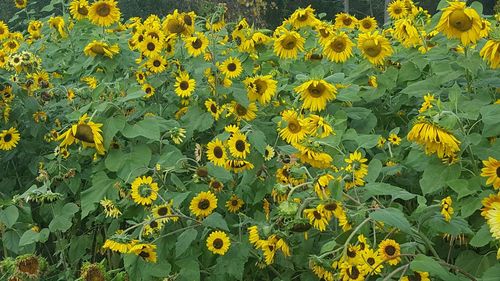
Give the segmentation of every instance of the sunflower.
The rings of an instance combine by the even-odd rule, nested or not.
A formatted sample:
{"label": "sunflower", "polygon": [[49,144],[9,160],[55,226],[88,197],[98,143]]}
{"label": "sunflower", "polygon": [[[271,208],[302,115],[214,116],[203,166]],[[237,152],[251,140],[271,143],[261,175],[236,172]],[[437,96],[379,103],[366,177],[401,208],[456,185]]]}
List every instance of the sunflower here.
{"label": "sunflower", "polygon": [[74,19],[79,20],[81,20],[87,18],[89,13],[89,9],[90,7],[87,0],[72,0],[69,7],[70,11],[70,13]]}
{"label": "sunflower", "polygon": [[229,212],[234,213],[238,212],[244,204],[244,201],[236,195],[234,193],[226,203],[226,205],[225,205]]}
{"label": "sunflower", "polygon": [[321,210],[321,206],[320,208],[316,207],[317,208],[307,209],[304,210],[304,214],[307,218],[312,226],[322,232],[326,230],[326,226],[328,225],[328,220],[326,214]]}
{"label": "sunflower", "polygon": [[426,120],[421,120],[414,124],[407,136],[408,141],[413,141],[423,146],[424,146],[426,154],[430,155],[436,153],[439,158],[443,158],[449,156],[455,155],[460,149],[460,141],[458,141],[454,135],[441,128],[434,124]]}
{"label": "sunflower", "polygon": [[304,102],[303,104],[303,108],[308,109],[312,111],[321,111],[325,109],[328,102],[336,98],[337,89],[331,84],[322,79],[321,80],[315,79],[307,81],[298,86],[293,90],[300,94],[301,98]]}
{"label": "sunflower", "polygon": [[245,159],[248,153],[250,153],[250,145],[247,141],[247,139],[245,135],[239,132],[236,132],[231,136],[227,143],[229,147],[230,152],[233,157]]}
{"label": "sunflower", "polygon": [[338,28],[346,28],[351,29],[355,28],[356,25],[358,20],[353,16],[346,13],[340,13],[336,15],[335,20],[335,27]]}
{"label": "sunflower", "polygon": [[299,29],[299,28],[307,26],[311,26],[312,27],[316,25],[319,21],[315,16],[314,14],[315,10],[309,5],[308,7],[304,8],[298,8],[290,17],[289,21],[295,29]]}
{"label": "sunflower", "polygon": [[331,175],[329,174],[325,174],[319,177],[314,185],[314,189],[319,199],[324,200],[322,199],[327,199],[329,198],[331,193],[329,187],[328,189],[329,182],[335,178]]}
{"label": "sunflower", "polygon": [[280,137],[289,143],[294,144],[302,140],[306,137],[307,133],[305,121],[299,117],[297,112],[293,110],[284,110],[281,114],[283,120],[286,121],[286,127],[282,128],[279,133]]}
{"label": "sunflower", "polygon": [[391,239],[385,239],[379,243],[379,247],[378,251],[383,260],[388,262],[391,265],[397,265],[400,261],[401,260],[400,253],[400,245],[395,241]]}
{"label": "sunflower", "polygon": [[158,39],[154,38],[155,37],[146,36],[143,41],[139,43],[139,49],[142,53],[145,56],[149,58],[158,55],[161,51],[163,47],[163,42]]}
{"label": "sunflower", "polygon": [[267,145],[265,149],[264,156],[264,160],[266,161],[270,161],[275,155],[275,151],[273,147],[269,145]]}
{"label": "sunflower", "polygon": [[389,15],[392,20],[397,20],[406,17],[408,12],[405,5],[404,1],[396,0],[395,0],[387,6],[387,11]]}
{"label": "sunflower", "polygon": [[329,154],[324,152],[322,147],[314,145],[305,146],[297,143],[293,143],[294,147],[298,149],[299,153],[297,155],[301,162],[310,164],[312,167],[319,168],[329,168],[333,159]]}
{"label": "sunflower", "polygon": [[91,5],[89,9],[88,14],[89,19],[92,23],[97,25],[106,27],[111,25],[116,22],[120,20],[121,13],[116,1],[114,0],[98,0]]}
{"label": "sunflower", "polygon": [[189,208],[191,212],[192,213],[196,216],[201,218],[205,217],[209,215],[216,209],[217,205],[217,198],[212,192],[208,191],[206,192],[201,192],[197,195],[191,200]]}
{"label": "sunflower", "polygon": [[218,106],[216,102],[211,99],[207,99],[209,100],[205,101],[205,106],[207,109],[207,110],[212,116],[216,121],[218,120],[222,111],[220,107]]}
{"label": "sunflower", "polygon": [[147,98],[148,98],[152,97],[155,93],[155,88],[150,85],[151,84],[146,83],[144,84],[143,84],[141,88],[145,93],[144,97]]}
{"label": "sunflower", "polygon": [[394,27],[393,36],[402,43],[404,47],[414,47],[422,42],[421,41],[419,32],[410,19],[400,19],[395,22]]}
{"label": "sunflower", "polygon": [[208,250],[215,254],[221,255],[225,255],[227,251],[228,251],[231,244],[230,240],[228,236],[225,232],[219,231],[214,231],[207,237],[206,244]]}
{"label": "sunflower", "polygon": [[306,118],[305,117],[305,121],[307,124],[307,130],[310,135],[321,138],[325,138],[331,135],[335,135],[335,132],[329,122],[329,121],[319,115],[311,114]]}
{"label": "sunflower", "polygon": [[330,61],[334,61],[338,63],[343,63],[348,59],[353,56],[352,48],[353,44],[352,42],[345,32],[340,32],[340,33],[333,35],[327,40],[323,46],[323,53]]}
{"label": "sunflower", "polygon": [[257,107],[255,103],[254,102],[248,103],[250,104],[246,107],[234,101],[233,101],[230,106],[231,106],[230,109],[231,113],[235,116],[238,121],[244,120],[246,121],[250,121],[256,118]]}
{"label": "sunflower", "polygon": [[305,40],[300,34],[294,31],[290,31],[286,30],[274,41],[274,53],[282,59],[293,59],[297,58],[298,52],[304,50],[304,46]]}
{"label": "sunflower", "polygon": [[168,63],[166,59],[162,56],[159,54],[155,54],[150,57],[147,62],[146,65],[151,72],[156,73],[160,73],[164,71],[165,70]]}
{"label": "sunflower", "polygon": [[204,34],[200,32],[196,32],[194,36],[189,37],[184,40],[185,41],[185,45],[190,56],[196,57],[204,53],[207,48],[209,44],[209,40],[208,39]]}
{"label": "sunflower", "polygon": [[488,209],[489,210],[485,212],[485,217],[490,228],[490,231],[493,237],[497,239],[500,239],[500,203],[497,201],[491,203]]}
{"label": "sunflower", "polygon": [[7,24],[4,21],[0,20],[0,41],[2,41],[7,38],[9,37],[9,28]]}
{"label": "sunflower", "polygon": [[182,19],[186,27],[188,34],[192,34],[194,32],[195,28],[195,24],[196,14],[192,11],[188,12],[185,12],[181,14]]}
{"label": "sunflower", "polygon": [[16,147],[20,139],[20,135],[17,129],[13,127],[11,127],[11,128],[7,130],[3,130],[0,134],[0,150],[4,150],[7,151],[12,149]]}
{"label": "sunflower", "polygon": [[499,161],[492,157],[489,157],[488,160],[483,160],[482,162],[484,166],[481,171],[481,176],[487,178],[486,182],[486,186],[492,184],[494,189],[500,189],[500,161]]}
{"label": "sunflower", "polygon": [[359,264],[347,262],[343,262],[340,267],[340,274],[342,277],[341,281],[361,281],[365,280],[365,276],[367,273],[365,268]]}
{"label": "sunflower", "polygon": [[390,42],[376,31],[377,32],[371,33],[370,32],[366,33],[360,34],[358,38],[358,47],[362,52],[363,56],[369,60],[373,64],[379,65],[384,63],[384,59],[392,54],[393,51]]}
{"label": "sunflower", "polygon": [[120,50],[118,44],[111,45],[111,46],[104,42],[100,41],[94,40],[86,46],[84,50],[84,54],[91,57],[96,57],[97,55],[104,56],[111,58],[116,54],[118,54]]}
{"label": "sunflower", "polygon": [[234,172],[237,173],[247,170],[250,170],[254,168],[254,166],[251,162],[244,160],[226,160],[226,163],[225,168]]}
{"label": "sunflower", "polygon": [[441,200],[441,213],[446,221],[449,222],[451,219],[452,214],[453,216],[454,210],[452,207],[452,200],[450,196],[447,197]]}
{"label": "sunflower", "polygon": [[391,133],[388,138],[387,140],[392,144],[395,145],[400,145],[401,143],[401,138],[396,135],[398,134],[392,133]]}
{"label": "sunflower", "polygon": [[377,22],[374,17],[372,17],[368,16],[358,21],[359,30],[362,32],[370,32],[376,29],[377,27]]}
{"label": "sunflower", "polygon": [[272,79],[272,75],[266,75],[264,76],[260,76],[248,77],[243,81],[247,89],[247,93],[249,101],[254,101],[258,100],[262,105],[269,103],[272,98],[275,94],[277,89],[277,81]]}
{"label": "sunflower", "polygon": [[491,39],[486,42],[486,43],[483,47],[480,52],[480,56],[486,61],[487,61],[491,68],[495,69],[500,67],[500,40]]}
{"label": "sunflower", "polygon": [[211,178],[209,183],[209,187],[216,192],[221,192],[223,190],[224,186],[225,185],[221,182],[213,178]]}
{"label": "sunflower", "polygon": [[173,203],[172,199],[168,204],[157,205],[152,208],[152,213],[154,218],[160,223],[165,223],[171,220],[175,222],[176,220],[177,222],[179,218],[176,216],[169,217],[165,217],[165,216],[169,216],[173,214],[172,209]]}
{"label": "sunflower", "polygon": [[27,4],[27,0],[14,0],[14,1],[16,8],[17,8],[21,9],[26,8]]}
{"label": "sunflower", "polygon": [[172,14],[168,14],[164,20],[162,24],[163,29],[167,35],[174,34],[180,35],[181,34],[186,35],[190,34],[187,26],[181,14],[179,14],[177,8]]}
{"label": "sunflower", "polygon": [[143,222],[144,226],[143,231],[143,235],[146,236],[151,236],[152,234],[156,234],[163,228],[164,224],[163,222],[154,218],[151,218],[149,215]]}
{"label": "sunflower", "polygon": [[207,144],[207,156],[208,160],[212,162],[214,165],[224,167],[226,164],[226,160],[227,158],[225,146],[223,144],[219,139],[215,139],[213,140]]}
{"label": "sunflower", "polygon": [[153,244],[136,244],[130,248],[129,253],[132,253],[143,258],[144,259],[149,262],[156,263],[157,259],[157,257],[156,250],[157,246]]}
{"label": "sunflower", "polygon": [[467,7],[465,2],[457,1],[452,2],[448,2],[449,6],[443,9],[440,19],[436,27],[436,31],[442,32],[449,38],[453,38],[460,39],[462,45],[466,46],[471,43],[474,44],[481,38],[482,21],[480,16],[473,8]]}
{"label": "sunflower", "polygon": [[78,123],[73,125],[65,132],[59,135],[58,140],[63,140],[59,146],[68,146],[81,141],[84,148],[89,147],[94,147],[99,155],[103,155],[105,152],[104,143],[103,145],[104,140],[101,134],[102,131],[101,128],[104,125],[100,123],[95,123],[91,121],[86,121],[90,118],[85,114],[80,117]]}
{"label": "sunflower", "polygon": [[129,253],[130,249],[134,244],[135,243],[127,243],[123,242],[115,241],[111,239],[106,239],[102,247],[104,250],[108,249],[112,251],[125,254],[125,253]]}
{"label": "sunflower", "polygon": [[39,279],[41,275],[45,269],[46,265],[46,260],[42,258],[32,254],[24,254],[26,255],[18,256],[15,260],[15,271],[22,274],[29,279],[35,280]]}
{"label": "sunflower", "polygon": [[261,240],[259,234],[258,226],[255,225],[253,226],[248,227],[249,241],[251,244],[255,245]]}
{"label": "sunflower", "polygon": [[106,217],[117,218],[121,215],[122,215],[122,213],[115,205],[112,201],[106,198],[103,199],[99,201],[99,202],[102,207],[103,207],[105,214]]}
{"label": "sunflower", "polygon": [[187,98],[191,96],[194,91],[196,87],[196,82],[195,80],[190,78],[189,73],[185,72],[181,72],[176,78],[175,87],[175,92],[179,97],[183,98]]}
{"label": "sunflower", "polygon": [[431,281],[431,279],[429,277],[429,273],[427,272],[416,271],[411,275],[410,275],[402,277],[401,281],[416,281],[414,280],[423,281]]}
{"label": "sunflower", "polygon": [[[29,22],[28,27],[27,29],[29,34],[30,34],[32,39],[37,39],[41,38],[41,30],[43,23],[42,21],[34,20],[33,20]],[[1,36],[1,21],[0,23],[0,38]],[[0,39],[1,41],[1,37]]]}
{"label": "sunflower", "polygon": [[220,71],[228,78],[230,79],[237,78],[241,74],[243,69],[242,66],[241,61],[237,58],[229,57],[231,58],[226,59],[219,67]]}
{"label": "sunflower", "polygon": [[378,251],[374,251],[373,249],[364,249],[361,253],[361,259],[368,270],[368,272],[371,272],[371,275],[375,275],[380,273],[383,268],[383,260],[379,254]]}
{"label": "sunflower", "polygon": [[132,182],[131,187],[131,196],[134,201],[138,204],[146,206],[152,204],[152,202],[156,200],[158,196],[158,184],[154,182],[151,176],[144,176],[142,177],[138,177]]}

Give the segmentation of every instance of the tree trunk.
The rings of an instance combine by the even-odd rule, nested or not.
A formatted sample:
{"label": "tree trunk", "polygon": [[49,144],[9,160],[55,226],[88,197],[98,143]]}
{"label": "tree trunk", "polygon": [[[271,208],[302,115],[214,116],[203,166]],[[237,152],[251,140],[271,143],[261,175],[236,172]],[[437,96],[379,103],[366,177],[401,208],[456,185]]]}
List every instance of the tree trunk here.
{"label": "tree trunk", "polygon": [[387,8],[391,1],[392,0],[385,0],[384,11],[384,24],[388,22],[389,20],[389,16],[387,12]]}
{"label": "tree trunk", "polygon": [[349,0],[345,0],[343,1],[344,3],[344,11],[345,13],[349,13]]}

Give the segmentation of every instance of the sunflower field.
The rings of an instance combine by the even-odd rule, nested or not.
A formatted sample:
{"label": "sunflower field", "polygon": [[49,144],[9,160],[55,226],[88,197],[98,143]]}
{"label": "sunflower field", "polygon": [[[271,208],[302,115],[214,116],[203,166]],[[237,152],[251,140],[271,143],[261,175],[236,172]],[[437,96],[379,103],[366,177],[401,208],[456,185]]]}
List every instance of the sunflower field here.
{"label": "sunflower field", "polygon": [[185,280],[309,280],[500,281],[500,129],[500,15],[484,16],[481,2],[441,1],[434,16],[410,0],[392,0],[387,9],[390,20],[384,26],[371,17],[359,19],[343,12],[330,19],[306,6],[295,11],[274,30],[258,29],[243,18],[233,23],[226,19],[226,6],[219,5],[216,12],[206,17],[187,11],[124,20],[116,0],[54,0],[40,11],[53,15],[39,19],[26,0],[12,1],[20,9],[16,18],[0,22],[0,280],[17,281],[46,280],[114,281]]}

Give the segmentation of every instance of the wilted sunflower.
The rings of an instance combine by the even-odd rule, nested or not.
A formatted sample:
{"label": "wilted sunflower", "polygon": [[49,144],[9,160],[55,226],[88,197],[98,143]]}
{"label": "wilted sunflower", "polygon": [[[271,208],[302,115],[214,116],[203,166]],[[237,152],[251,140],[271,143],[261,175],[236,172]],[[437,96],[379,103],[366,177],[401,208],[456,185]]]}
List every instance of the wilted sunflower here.
{"label": "wilted sunflower", "polygon": [[248,77],[243,81],[247,89],[247,93],[249,101],[254,101],[258,100],[262,105],[269,103],[276,92],[277,86],[277,81],[273,80],[271,75],[267,75],[261,76]]}
{"label": "wilted sunflower", "polygon": [[316,18],[314,14],[315,10],[309,5],[308,7],[304,8],[299,8],[290,16],[289,21],[295,29],[298,29],[305,26],[310,26],[312,27],[316,25],[319,20]]}
{"label": "wilted sunflower", "polygon": [[323,53],[330,61],[334,61],[338,63],[343,63],[348,59],[353,56],[352,48],[353,44],[352,42],[345,32],[341,32],[333,35],[327,40],[326,40],[323,46]]}
{"label": "wilted sunflower", "polygon": [[359,30],[362,32],[370,32],[376,29],[377,27],[377,22],[374,17],[372,17],[368,16],[358,21]]}
{"label": "wilted sunflower", "polygon": [[131,247],[136,243],[133,242],[117,241],[110,239],[106,239],[102,247],[104,250],[108,249],[115,252],[122,253],[124,254],[129,253]]}
{"label": "wilted sunflower", "polygon": [[[43,24],[43,22],[38,20],[33,20],[29,22],[28,27],[27,29],[29,34],[31,35],[31,39],[38,39],[42,37],[41,33],[41,29]],[[1,37],[1,32],[2,31],[0,30],[0,39]],[[0,27],[0,28],[1,29],[1,26]],[[1,25],[1,23],[0,24]]]}
{"label": "wilted sunflower", "polygon": [[420,35],[417,29],[413,24],[412,20],[403,18],[398,20],[394,23],[394,27],[393,36],[397,39],[402,43],[404,47],[414,47],[421,43]]}
{"label": "wilted sunflower", "polygon": [[237,58],[230,57],[224,61],[219,67],[220,71],[228,78],[230,79],[237,78],[241,74],[243,69],[242,66],[241,61]]}
{"label": "wilted sunflower", "polygon": [[297,58],[299,51],[304,51],[304,46],[305,40],[298,32],[285,30],[274,42],[274,53],[282,59],[293,59]]}
{"label": "wilted sunflower", "polygon": [[136,244],[130,248],[129,253],[132,253],[143,258],[144,259],[149,262],[156,263],[157,259],[156,248],[158,247],[154,244]]}
{"label": "wilted sunflower", "polygon": [[226,160],[227,158],[225,146],[223,144],[219,139],[215,139],[213,140],[207,144],[207,156],[208,160],[212,162],[214,165],[224,167],[226,164]]}
{"label": "wilted sunflower", "polygon": [[336,15],[335,20],[335,27],[338,28],[347,28],[351,29],[355,28],[356,25],[358,20],[353,16],[346,13],[340,13]]}
{"label": "wilted sunflower", "polygon": [[70,129],[63,133],[58,136],[57,140],[63,140],[59,146],[68,146],[81,141],[84,148],[89,147],[95,148],[98,154],[103,155],[105,152],[104,144],[104,140],[101,134],[102,131],[101,128],[104,125],[100,123],[95,123],[91,121],[86,121],[90,118],[85,114],[80,117],[77,124],[72,125]]}
{"label": "wilted sunflower", "polygon": [[227,202],[226,200],[226,205],[225,205],[229,212],[234,213],[238,212],[244,204],[244,201],[236,195],[234,193]]}
{"label": "wilted sunflower", "polygon": [[466,46],[471,43],[474,44],[481,38],[480,34],[482,26],[482,21],[480,16],[473,8],[467,7],[465,2],[457,1],[448,2],[449,6],[443,9],[441,17],[436,27],[436,31],[442,32],[449,38],[453,38],[460,39],[462,45]]}
{"label": "wilted sunflower", "polygon": [[59,33],[61,37],[65,38],[67,35],[65,28],[65,21],[63,17],[59,16],[55,17],[50,17],[50,18],[48,22],[50,27],[54,29]]}
{"label": "wilted sunflower", "polygon": [[495,69],[500,67],[500,40],[491,39],[486,42],[486,43],[483,47],[480,52],[481,57],[486,61],[487,61],[491,68]]}
{"label": "wilted sunflower", "polygon": [[226,233],[221,231],[213,231],[208,237],[206,241],[206,245],[209,251],[210,251],[215,254],[222,255],[223,255],[228,251],[231,244],[230,240]]}
{"label": "wilted sunflower", "polygon": [[16,8],[17,8],[21,9],[26,8],[27,4],[28,1],[26,0],[14,0],[14,1]]}
{"label": "wilted sunflower", "polygon": [[452,200],[450,196],[447,196],[447,197],[441,200],[441,213],[446,221],[449,222],[451,219],[452,214],[453,216],[454,210],[452,207]]}
{"label": "wilted sunflower", "polygon": [[454,135],[427,120],[421,120],[415,123],[408,134],[407,139],[417,143],[424,146],[426,154],[432,154],[436,153],[439,158],[443,158],[447,156],[451,156],[456,154],[456,152],[460,151],[460,141],[458,141]]}
{"label": "wilted sunflower", "polygon": [[324,199],[328,199],[330,196],[331,192],[329,188],[328,189],[329,184],[334,178],[332,175],[328,174],[324,174],[319,177],[314,185],[314,190],[319,199],[323,200]]}
{"label": "wilted sunflower", "polygon": [[98,55],[113,58],[114,55],[118,54],[120,50],[118,44],[110,45],[109,45],[105,42],[94,40],[86,46],[84,50],[84,54],[88,56],[95,57]]}
{"label": "wilted sunflower", "polygon": [[185,43],[185,46],[190,56],[196,57],[204,53],[207,48],[209,44],[209,40],[208,39],[204,34],[205,33],[197,32],[196,31],[195,35],[184,39]]}
{"label": "wilted sunflower", "polygon": [[407,9],[406,9],[404,1],[396,0],[392,2],[387,6],[387,11],[389,15],[392,20],[395,20],[403,18],[407,16]]}
{"label": "wilted sunflower", "polygon": [[234,172],[237,173],[247,170],[250,170],[254,168],[254,166],[251,162],[244,160],[226,160],[226,167],[225,165],[226,170],[229,170]]}
{"label": "wilted sunflower", "polygon": [[500,189],[500,161],[499,161],[492,157],[489,157],[488,160],[483,160],[482,162],[484,166],[481,171],[481,176],[487,178],[486,182],[486,186],[492,184],[494,189]]}
{"label": "wilted sunflower", "polygon": [[30,279],[38,279],[45,269],[46,265],[46,261],[42,258],[32,254],[28,254],[20,256],[16,257],[16,262],[15,266],[17,271],[26,277]]}
{"label": "wilted sunflower", "polygon": [[246,135],[243,134],[239,132],[234,132],[230,138],[227,143],[229,147],[230,152],[233,157],[238,158],[245,159],[248,153],[250,153],[250,145],[247,141]]}
{"label": "wilted sunflower", "polygon": [[429,277],[429,273],[427,272],[416,271],[411,275],[410,275],[402,277],[401,281],[412,281],[416,280],[421,281],[431,281],[431,279]]}
{"label": "wilted sunflower", "polygon": [[152,209],[152,213],[154,218],[160,223],[165,223],[171,220],[175,222],[179,219],[177,216],[166,217],[164,216],[169,216],[173,214],[172,208],[173,204],[173,203],[172,199],[168,204],[164,204],[155,206]]}
{"label": "wilted sunflower", "polygon": [[253,102],[249,103],[247,107],[244,106],[234,101],[230,104],[230,108],[231,113],[235,116],[238,121],[244,120],[246,121],[250,121],[256,118],[257,107],[255,103]]}
{"label": "wilted sunflower", "polygon": [[91,5],[89,9],[88,16],[90,21],[94,24],[101,26],[109,26],[116,22],[120,20],[121,13],[116,1],[114,0],[98,0]]}
{"label": "wilted sunflower", "polygon": [[175,92],[179,97],[183,98],[187,98],[191,96],[194,91],[196,87],[196,82],[195,80],[190,78],[189,73],[185,72],[180,72],[180,74],[176,77],[175,88]]}
{"label": "wilted sunflower", "polygon": [[69,7],[70,11],[70,13],[74,19],[79,20],[81,20],[87,18],[89,13],[89,9],[90,7],[87,0],[72,0]]}
{"label": "wilted sunflower", "polygon": [[371,33],[370,32],[366,33],[360,34],[358,38],[358,47],[361,51],[364,57],[368,59],[371,63],[379,65],[384,63],[384,59],[392,54],[393,51],[390,42],[376,31],[377,32]]}
{"label": "wilted sunflower", "polygon": [[331,166],[333,159],[328,153],[324,152],[324,149],[320,146],[314,145],[301,145],[295,142],[294,147],[300,151],[295,155],[299,158],[301,162],[309,164],[316,168],[327,168]]}
{"label": "wilted sunflower", "polygon": [[312,226],[320,231],[325,231],[328,224],[328,220],[325,214],[321,209],[322,208],[314,208],[310,209],[306,209],[304,210],[304,214],[309,220],[309,222]]}
{"label": "wilted sunflower", "polygon": [[394,240],[390,239],[386,239],[382,241],[381,241],[378,246],[379,255],[381,256],[383,260],[388,262],[391,265],[396,265],[401,261],[400,252],[400,245]]}
{"label": "wilted sunflower", "polygon": [[11,127],[11,128],[7,130],[3,130],[0,134],[0,150],[4,150],[7,151],[12,149],[16,147],[20,139],[20,135],[17,129],[13,127]]}
{"label": "wilted sunflower", "polygon": [[191,200],[189,208],[191,212],[192,213],[196,216],[202,218],[203,218],[211,214],[217,207],[217,203],[218,199],[217,198],[212,192],[208,191],[204,192],[201,192],[198,194]]}
{"label": "wilted sunflower", "polygon": [[287,122],[286,123],[286,127],[282,128],[279,133],[280,137],[289,143],[294,144],[302,140],[306,137],[307,133],[305,121],[299,117],[297,112],[293,110],[286,110],[281,113],[283,121]]}
{"label": "wilted sunflower", "polygon": [[81,273],[80,277],[82,281],[105,281],[106,279],[106,273],[104,265],[100,263],[96,263],[90,264],[92,263],[85,262],[81,269]]}
{"label": "wilted sunflower", "polygon": [[308,81],[307,81],[298,86],[293,90],[300,94],[300,97],[303,102],[303,108],[308,109],[312,111],[321,111],[325,109],[328,102],[336,98],[337,89],[331,84],[322,79],[313,79]]}
{"label": "wilted sunflower", "polygon": [[157,199],[158,195],[158,184],[154,182],[151,176],[143,176],[135,178],[131,185],[131,196],[135,203],[146,206],[150,205]]}

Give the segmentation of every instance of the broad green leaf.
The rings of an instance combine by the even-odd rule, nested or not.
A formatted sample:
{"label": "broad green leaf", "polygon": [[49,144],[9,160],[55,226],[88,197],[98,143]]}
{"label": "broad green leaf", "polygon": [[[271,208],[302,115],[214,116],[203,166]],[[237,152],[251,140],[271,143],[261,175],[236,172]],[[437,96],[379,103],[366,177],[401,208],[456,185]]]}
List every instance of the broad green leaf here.
{"label": "broad green leaf", "polygon": [[210,227],[216,229],[221,229],[227,231],[229,231],[229,229],[225,220],[220,213],[213,213],[210,215],[202,221],[202,224],[208,227]]}
{"label": "broad green leaf", "polygon": [[440,278],[444,281],[453,281],[464,280],[464,279],[449,273],[447,269],[443,268],[439,263],[430,257],[420,254],[418,254],[415,258],[410,264],[410,268],[415,271],[421,271],[428,272],[432,275],[438,276]]}
{"label": "broad green leaf", "polygon": [[256,129],[251,131],[248,135],[249,141],[252,146],[259,152],[263,155],[264,155],[266,146],[267,146],[266,137],[264,133],[261,131]]}
{"label": "broad green leaf", "polygon": [[482,122],[484,123],[483,134],[484,137],[489,137],[496,136],[500,134],[500,106],[495,104],[491,105],[487,105],[482,107],[480,111],[482,118]]}
{"label": "broad green leaf", "polygon": [[11,228],[16,222],[19,216],[19,212],[16,206],[12,205],[11,205],[6,208],[2,210],[0,210],[0,221],[4,224],[9,228]]}
{"label": "broad green leaf", "polygon": [[383,166],[381,161],[377,159],[372,159],[368,165],[368,173],[365,178],[365,181],[369,182],[373,182],[376,181],[381,171]]}
{"label": "broad green leaf", "polygon": [[482,247],[486,245],[491,241],[493,240],[492,236],[491,236],[489,227],[487,224],[483,224],[476,234],[474,236],[470,241],[469,244],[474,247]]}
{"label": "broad green leaf", "polygon": [[83,220],[88,214],[96,209],[96,205],[95,204],[105,197],[106,193],[112,188],[116,180],[109,179],[105,172],[101,171],[93,175],[92,182],[92,187],[91,187],[81,192],[81,207],[82,211],[81,216]]}
{"label": "broad green leaf", "polygon": [[500,272],[500,265],[496,265],[486,270],[483,274],[480,279],[480,281],[497,281],[499,280]]}
{"label": "broad green leaf", "polygon": [[181,233],[177,238],[177,241],[175,247],[176,257],[178,257],[182,255],[196,238],[198,234],[198,232],[196,229],[190,228]]}
{"label": "broad green leaf", "polygon": [[157,121],[151,118],[147,118],[143,120],[136,123],[132,125],[128,124],[122,129],[122,133],[125,137],[130,139],[135,138],[141,136],[151,140],[158,141],[160,140],[160,130]]}
{"label": "broad green leaf", "polygon": [[399,187],[395,186],[385,183],[368,183],[365,187],[364,199],[365,198],[367,199],[374,196],[391,196],[393,200],[397,199],[408,200],[412,199],[416,197],[416,195],[409,192]]}
{"label": "broad green leaf", "polygon": [[387,208],[383,209],[380,209],[370,213],[370,218],[371,218],[377,221],[381,221],[388,225],[395,227],[407,233],[411,233],[412,232],[410,224],[403,213],[399,210],[394,208]]}
{"label": "broad green leaf", "polygon": [[113,139],[117,132],[121,131],[125,126],[126,122],[126,118],[122,116],[116,116],[118,117],[113,117],[106,119],[103,123],[103,130],[104,146],[107,150],[108,149],[110,144],[113,140]]}

